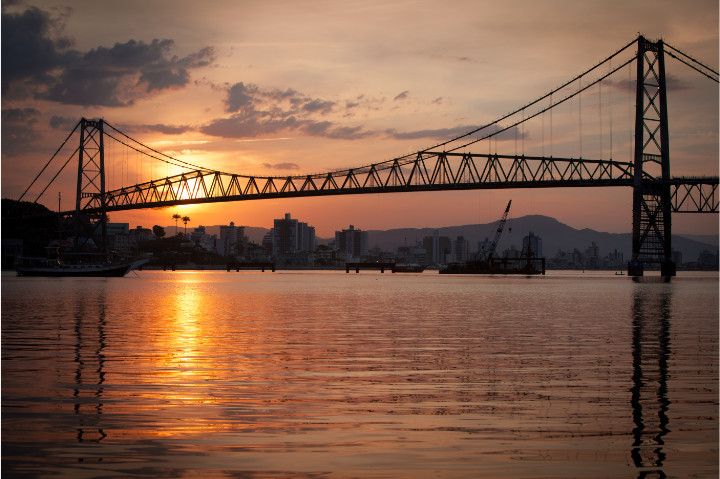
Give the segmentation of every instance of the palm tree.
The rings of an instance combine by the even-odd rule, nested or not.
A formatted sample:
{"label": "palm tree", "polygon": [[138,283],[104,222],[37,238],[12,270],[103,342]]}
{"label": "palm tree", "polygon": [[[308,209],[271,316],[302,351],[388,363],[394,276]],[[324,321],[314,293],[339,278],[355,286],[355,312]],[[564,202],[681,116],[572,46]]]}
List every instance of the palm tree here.
{"label": "palm tree", "polygon": [[176,236],[177,234],[177,223],[180,218],[181,220],[181,215],[177,214],[179,213],[175,213],[172,215],[172,219],[174,219],[176,223]]}
{"label": "palm tree", "polygon": [[191,221],[191,218],[188,216],[184,216],[181,218],[185,225],[185,234],[187,234],[187,223]]}

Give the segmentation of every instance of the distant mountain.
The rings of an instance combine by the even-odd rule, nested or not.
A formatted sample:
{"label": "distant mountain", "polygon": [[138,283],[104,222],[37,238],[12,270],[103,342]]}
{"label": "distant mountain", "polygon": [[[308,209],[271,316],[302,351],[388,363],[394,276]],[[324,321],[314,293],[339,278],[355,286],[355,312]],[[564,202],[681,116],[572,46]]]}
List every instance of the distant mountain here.
{"label": "distant mountain", "polygon": [[[575,248],[584,252],[594,241],[599,248],[602,257],[615,250],[622,252],[625,258],[629,259],[632,248],[632,233],[607,233],[589,229],[577,230],[550,217],[539,215],[530,215],[508,220],[498,246],[499,252],[514,245],[521,250],[523,237],[532,231],[543,240],[543,256],[554,257],[559,250],[571,251]],[[370,247],[378,245],[385,251],[392,251],[399,246],[403,246],[407,238],[407,244],[411,244],[433,234],[434,228],[424,228],[418,229],[405,228],[384,231],[378,230],[369,230]],[[497,222],[487,224],[479,224],[437,228],[441,236],[447,236],[454,240],[460,235],[470,242],[470,251],[477,251],[477,243],[487,237],[492,241],[497,227]],[[718,246],[679,235],[673,235],[673,248],[683,253],[683,262],[696,261],[699,253],[705,249],[716,251]]]}
{"label": "distant mountain", "polygon": [[[631,233],[609,233],[588,229],[577,230],[550,217],[539,215],[530,215],[508,220],[498,247],[499,252],[513,245],[521,249],[523,237],[532,231],[543,240],[543,256],[550,258],[555,256],[558,250],[571,251],[575,248],[583,252],[594,242],[600,249],[601,258],[616,249],[623,254],[626,259],[630,259],[632,237]],[[379,246],[386,251],[394,251],[397,247],[413,243],[433,234],[434,229],[438,229],[441,236],[447,236],[454,240],[460,235],[470,242],[470,251],[476,251],[478,242],[487,237],[492,241],[497,227],[497,222],[486,224],[480,224],[435,228],[406,228],[386,230],[368,230],[370,247]],[[706,249],[715,253],[718,248],[718,235],[688,235],[673,235],[673,248],[683,253],[683,262],[696,261],[700,252]],[[259,244],[269,228],[245,226],[245,233],[249,240]],[[220,225],[206,226],[206,234],[220,234]],[[318,244],[327,244],[335,239],[317,237]],[[164,227],[168,235],[174,234],[175,225]],[[185,231],[182,224],[178,231]]]}
{"label": "distant mountain", "polygon": [[718,247],[720,244],[720,239],[719,235],[702,235],[682,234],[677,235],[696,241],[709,244]]}

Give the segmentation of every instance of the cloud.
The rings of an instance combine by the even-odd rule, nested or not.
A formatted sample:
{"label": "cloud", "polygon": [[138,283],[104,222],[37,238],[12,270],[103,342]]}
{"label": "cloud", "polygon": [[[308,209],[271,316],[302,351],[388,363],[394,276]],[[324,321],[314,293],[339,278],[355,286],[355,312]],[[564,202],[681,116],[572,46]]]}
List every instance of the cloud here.
{"label": "cloud", "polygon": [[27,79],[40,84],[46,83],[52,79],[48,72],[73,62],[79,55],[78,51],[66,49],[71,44],[70,40],[60,35],[63,26],[59,19],[52,18],[50,14],[34,6],[28,7],[23,13],[8,13],[4,10],[7,3],[3,3],[1,40],[2,54],[2,94],[7,93],[11,82]]}
{"label": "cloud", "polygon": [[435,104],[441,105],[443,97],[439,97],[437,98],[430,103]]}
{"label": "cloud", "polygon": [[409,91],[404,91],[396,96],[393,101],[403,100],[407,98],[408,98]]}
{"label": "cloud", "polygon": [[695,88],[685,81],[678,77],[674,75],[670,74],[666,74],[666,86],[668,91],[677,91],[690,90]]}
{"label": "cloud", "polygon": [[[691,90],[695,88],[691,85],[684,80],[674,75],[666,73],[666,86],[668,91],[676,91]],[[613,87],[624,92],[636,93],[637,84],[634,80],[630,82],[623,80],[614,81],[609,79],[604,79],[601,84]],[[654,78],[652,78],[653,85],[654,83]]]}
{"label": "cloud", "polygon": [[42,135],[31,126],[38,122],[36,116],[41,113],[33,108],[9,108],[1,110],[2,130],[1,143],[3,155],[10,157],[23,155],[31,151],[36,151],[39,149],[38,142],[42,139]]}
{"label": "cloud", "polygon": [[78,121],[77,119],[66,118],[61,116],[52,116],[49,122],[49,126],[53,129],[57,129],[65,131],[69,131],[73,129],[77,125]]}
{"label": "cloud", "polygon": [[324,115],[330,112],[335,103],[331,101],[326,101],[315,99],[307,103],[302,106],[302,109],[308,112],[313,113],[317,112]]}
{"label": "cloud", "polygon": [[2,13],[2,93],[7,93],[13,83],[21,84],[30,89],[36,98],[66,104],[86,106],[109,106],[116,107],[132,105],[135,100],[166,89],[181,88],[190,82],[189,69],[205,67],[211,64],[214,53],[211,47],[204,48],[183,58],[169,55],[175,41],[170,39],[160,40],[156,39],[149,43],[132,39],[124,43],[119,42],[110,48],[100,46],[85,53],[71,48],[75,40],[61,35],[67,14],[56,17],[36,7],[28,7],[23,13]]}
{"label": "cloud", "polygon": [[294,116],[287,118],[278,119],[270,118],[263,118],[265,112],[258,112],[253,110],[240,113],[234,115],[229,118],[223,118],[214,120],[208,124],[200,127],[200,131],[207,135],[225,138],[255,138],[262,135],[275,133],[283,131],[296,129],[303,124]]}
{"label": "cloud", "polygon": [[37,109],[31,108],[26,108],[22,109],[18,108],[9,108],[7,109],[2,109],[1,114],[2,123],[15,123],[31,125],[38,121],[36,117],[41,114]]}
{"label": "cloud", "polygon": [[194,130],[194,128],[188,125],[176,126],[168,125],[157,124],[153,125],[142,125],[138,127],[145,131],[153,132],[157,132],[168,135],[177,135],[185,133]]}
{"label": "cloud", "polygon": [[280,170],[298,170],[300,169],[299,165],[298,165],[294,163],[280,163],[276,164],[262,163],[262,166],[266,168]]}
{"label": "cloud", "polygon": [[[444,141],[463,135],[478,128],[478,126],[458,126],[458,127],[438,129],[421,130],[399,133],[394,129],[385,130],[385,134],[394,139],[402,140],[415,139],[431,139]],[[516,139],[515,134],[517,134],[517,140],[529,138],[529,132],[520,132],[517,126],[496,135],[499,141],[508,141]],[[491,133],[495,129],[487,128],[467,138],[470,139],[484,137]],[[503,128],[499,125],[498,130]]]}
{"label": "cloud", "polygon": [[238,112],[241,108],[252,105],[254,99],[252,95],[257,93],[257,87],[251,84],[246,87],[242,82],[238,82],[228,89],[228,98],[222,101],[226,104],[225,111],[231,113]]}
{"label": "cloud", "polygon": [[231,86],[227,84],[223,86],[212,85],[216,89],[224,89],[228,96],[223,100],[226,112],[234,114],[229,117],[216,119],[200,127],[199,131],[207,135],[233,139],[253,138],[284,132],[299,132],[307,136],[322,137],[347,140],[363,138],[378,134],[372,131],[364,131],[362,126],[346,127],[331,121],[321,121],[311,118],[312,115],[325,115],[332,112],[337,102],[310,98],[292,89],[265,91],[260,89],[257,85],[238,82]]}

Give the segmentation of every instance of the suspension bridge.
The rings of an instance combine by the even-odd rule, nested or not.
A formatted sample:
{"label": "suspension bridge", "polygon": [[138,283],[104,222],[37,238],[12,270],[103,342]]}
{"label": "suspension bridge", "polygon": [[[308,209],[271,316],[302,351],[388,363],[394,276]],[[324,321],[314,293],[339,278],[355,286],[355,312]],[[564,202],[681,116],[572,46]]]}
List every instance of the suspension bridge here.
{"label": "suspension bridge", "polygon": [[[243,175],[206,168],[172,157],[137,141],[103,120],[81,120],[24,193],[20,201],[75,134],[79,133],[79,145],[40,194],[35,203],[74,157],[78,160],[75,208],[58,214],[73,218],[76,253],[90,238],[107,255],[106,214],[115,211],[207,203],[354,194],[518,188],[603,187],[633,187],[632,224],[632,259],[628,264],[629,275],[643,275],[643,263],[659,263],[663,276],[675,276],[671,238],[672,213],[718,213],[718,176],[675,177],[671,176],[665,60],[668,55],[718,84],[718,72],[661,40],[655,42],[640,36],[612,55],[540,98],[472,131],[414,153],[363,166],[306,175],[276,176]],[[612,75],[626,68],[630,71],[634,63],[636,73],[634,135],[634,148],[627,162],[612,160],[612,108],[610,112],[610,160],[582,158],[582,93],[597,88],[602,99],[602,83]],[[552,140],[552,111],[574,102],[578,105],[579,158],[554,157],[545,155],[545,120],[549,115]],[[517,148],[517,132],[530,121],[543,121],[543,154],[539,156],[497,154],[497,141],[514,133]],[[108,160],[114,169],[113,154],[108,157],[108,142],[123,149],[125,157],[121,162],[123,183],[131,182],[129,152],[134,152],[137,162],[147,162],[151,178],[128,186],[108,187]],[[155,178],[155,172],[162,170],[157,165],[179,169],[182,173]],[[488,148],[488,153],[467,152],[474,145]],[[136,182],[144,168],[139,166],[134,169]],[[601,134],[600,157],[604,153]],[[603,107],[600,103],[601,127]]]}

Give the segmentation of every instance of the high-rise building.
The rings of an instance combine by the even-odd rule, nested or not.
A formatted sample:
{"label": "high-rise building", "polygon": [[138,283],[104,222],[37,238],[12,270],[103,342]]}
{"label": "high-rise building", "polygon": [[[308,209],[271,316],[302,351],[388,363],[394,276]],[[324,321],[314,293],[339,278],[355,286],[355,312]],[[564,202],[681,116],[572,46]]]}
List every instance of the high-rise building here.
{"label": "high-rise building", "polygon": [[542,248],[542,239],[534,234],[534,232],[530,231],[528,236],[525,236],[523,239],[522,256],[527,256],[528,252],[528,246],[531,251],[533,256],[537,258],[543,257]]}
{"label": "high-rise building", "polygon": [[315,232],[315,227],[310,226],[306,223],[300,222],[298,224],[298,245],[300,251],[306,251],[310,252],[315,251],[316,247]]}
{"label": "high-rise building", "polygon": [[589,262],[591,258],[595,257],[599,258],[600,256],[599,247],[595,245],[597,244],[594,242],[592,242],[591,246],[587,248],[586,255]]}
{"label": "high-rise building", "polygon": [[452,251],[453,261],[461,263],[468,261],[469,251],[469,241],[465,240],[463,236],[458,236],[456,240],[452,242]]}
{"label": "high-rise building", "polygon": [[274,228],[271,228],[269,232],[264,236],[261,244],[265,251],[265,255],[273,255],[274,235]]}
{"label": "high-rise building", "polygon": [[679,266],[683,264],[682,259],[682,253],[679,251],[674,251],[673,249],[672,254],[672,260]]}
{"label": "high-rise building", "polygon": [[335,249],[339,251],[344,251],[348,257],[355,256],[368,255],[369,239],[369,235],[367,231],[363,231],[359,229],[355,229],[353,225],[350,225],[349,229],[345,229],[335,232]]}
{"label": "high-rise building", "polygon": [[427,262],[434,264],[443,264],[448,261],[452,261],[452,241],[449,237],[443,236],[439,236],[439,230],[433,230],[433,236],[428,236],[423,239],[422,246],[426,253]]}
{"label": "high-rise building", "polygon": [[291,213],[286,213],[284,219],[274,219],[273,254],[292,253],[299,251],[298,236],[298,220],[291,218]]}
{"label": "high-rise building", "polygon": [[432,257],[433,249],[433,236],[428,236],[423,239],[421,246],[425,251],[426,253],[425,265],[433,263],[433,255]]}
{"label": "high-rise building", "polygon": [[315,228],[307,224],[291,218],[291,213],[286,213],[284,219],[278,219],[274,220],[273,235],[273,254],[278,254],[295,253],[303,251],[313,252],[316,247]]}
{"label": "high-rise building", "polygon": [[230,222],[230,226],[220,226],[220,237],[218,249],[218,252],[222,254],[229,254],[233,246],[239,243],[243,243],[243,249],[248,245],[244,234],[245,228],[244,226],[235,227],[234,222]]}

